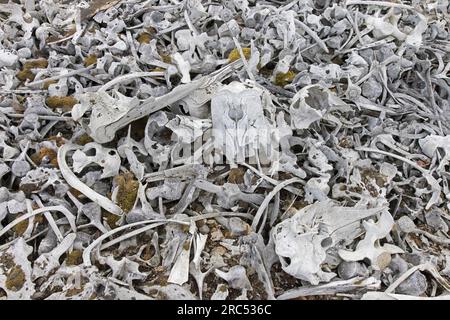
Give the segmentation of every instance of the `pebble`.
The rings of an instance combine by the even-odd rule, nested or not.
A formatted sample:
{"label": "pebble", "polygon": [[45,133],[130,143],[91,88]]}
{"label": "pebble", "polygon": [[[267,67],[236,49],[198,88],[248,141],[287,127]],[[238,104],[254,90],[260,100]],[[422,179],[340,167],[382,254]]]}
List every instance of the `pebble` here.
{"label": "pebble", "polygon": [[420,296],[420,295],[424,294],[427,288],[427,280],[424,274],[419,271],[416,271],[396,288],[396,293],[416,296]]}
{"label": "pebble", "polygon": [[338,274],[341,279],[346,280],[353,278],[362,274],[363,269],[360,263],[351,261],[350,262],[344,261],[339,264],[338,269]]}

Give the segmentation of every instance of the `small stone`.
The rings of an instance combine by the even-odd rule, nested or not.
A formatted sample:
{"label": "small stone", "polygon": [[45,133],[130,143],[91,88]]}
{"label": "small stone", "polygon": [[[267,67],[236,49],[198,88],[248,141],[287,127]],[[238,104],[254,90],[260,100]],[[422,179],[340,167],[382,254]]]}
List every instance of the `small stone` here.
{"label": "small stone", "polygon": [[9,198],[9,193],[7,188],[5,187],[1,187],[0,190],[0,202],[4,202],[8,200]]}
{"label": "small stone", "polygon": [[398,221],[397,219],[397,224],[400,230],[405,233],[409,233],[413,232],[416,228],[416,227],[412,219],[406,216],[402,216]]}
{"label": "small stone", "polygon": [[18,60],[18,56],[15,54],[11,52],[1,49],[0,52],[0,67],[7,67],[11,66],[17,62]]}
{"label": "small stone", "polygon": [[445,221],[442,218],[442,214],[440,209],[436,208],[435,208],[429,212],[425,213],[425,217],[427,224],[431,227],[436,230],[440,230],[445,233],[449,232],[449,228]]}
{"label": "small stone", "polygon": [[22,160],[16,160],[12,165],[12,172],[15,176],[19,177],[23,177],[29,172],[31,168],[30,164],[26,161]]}
{"label": "small stone", "polygon": [[405,253],[403,256],[404,259],[409,263],[410,263],[415,266],[419,265],[426,262],[426,258],[422,255],[418,253]]}
{"label": "small stone", "polygon": [[393,258],[392,258],[389,266],[391,270],[398,273],[402,273],[408,270],[408,264],[405,260],[398,256],[397,256]]}
{"label": "small stone", "polygon": [[223,239],[224,237],[224,236],[220,229],[216,229],[212,232],[211,233],[211,240],[214,241],[219,241]]}
{"label": "small stone", "polygon": [[338,269],[338,274],[341,279],[346,280],[353,278],[359,275],[360,271],[360,264],[357,262],[349,261],[351,262],[344,261],[339,264]]}
{"label": "small stone", "polygon": [[416,271],[396,288],[396,293],[416,296],[420,296],[420,295],[424,294],[427,288],[427,280],[425,276],[419,271]]}
{"label": "small stone", "polygon": [[19,58],[23,59],[27,59],[31,57],[32,55],[32,53],[30,49],[28,48],[22,48],[18,50],[17,49],[17,54]]}
{"label": "small stone", "polygon": [[232,234],[235,235],[239,235],[237,236],[249,234],[251,230],[251,228],[248,224],[238,217],[233,217],[229,219],[229,228]]}
{"label": "small stone", "polygon": [[222,246],[217,246],[212,249],[211,254],[216,255],[218,255],[222,256],[226,253],[227,249]]}
{"label": "small stone", "polygon": [[376,264],[380,270],[384,270],[390,264],[391,260],[391,256],[389,253],[385,252],[382,252],[377,258]]}
{"label": "small stone", "polygon": [[212,254],[210,258],[209,263],[212,267],[216,268],[220,268],[226,266],[228,266],[227,265],[224,260],[222,256],[217,254]]}
{"label": "small stone", "polygon": [[381,84],[373,78],[370,78],[369,80],[365,82],[362,86],[362,95],[364,96],[368,99],[374,101],[379,97],[380,97],[383,92],[383,89]]}
{"label": "small stone", "polygon": [[205,224],[200,227],[199,228],[200,233],[205,234],[209,234],[210,230],[210,228]]}

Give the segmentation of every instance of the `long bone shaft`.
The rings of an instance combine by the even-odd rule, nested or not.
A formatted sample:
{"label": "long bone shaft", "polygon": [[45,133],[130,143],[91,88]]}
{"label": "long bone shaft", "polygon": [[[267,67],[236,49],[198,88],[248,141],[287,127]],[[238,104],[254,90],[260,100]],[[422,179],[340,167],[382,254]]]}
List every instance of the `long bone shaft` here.
{"label": "long bone shaft", "polygon": [[178,86],[168,93],[160,97],[155,98],[151,97],[136,107],[129,109],[126,114],[121,117],[117,120],[109,123],[101,124],[92,127],[92,115],[90,124],[86,128],[89,135],[94,138],[97,143],[105,143],[113,140],[116,132],[120,129],[126,126],[132,122],[164,108],[187,96],[194,91],[198,89],[205,88],[214,83],[222,81],[231,75],[234,70],[242,66],[242,60],[238,60],[232,63],[231,63],[209,75],[201,77],[189,83]]}

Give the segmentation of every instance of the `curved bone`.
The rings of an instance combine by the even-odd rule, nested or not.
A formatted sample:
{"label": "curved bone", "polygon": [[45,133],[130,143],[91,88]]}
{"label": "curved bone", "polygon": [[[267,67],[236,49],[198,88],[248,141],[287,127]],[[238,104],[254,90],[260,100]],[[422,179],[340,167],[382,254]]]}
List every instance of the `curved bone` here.
{"label": "curved bone", "polygon": [[115,204],[109,199],[104,196],[99,194],[79,180],[75,175],[69,168],[65,160],[67,152],[71,150],[76,150],[80,148],[72,145],[65,144],[60,147],[58,151],[57,158],[61,173],[68,184],[75,189],[79,191],[91,200],[106,210],[116,215],[123,215],[123,210],[119,206]]}

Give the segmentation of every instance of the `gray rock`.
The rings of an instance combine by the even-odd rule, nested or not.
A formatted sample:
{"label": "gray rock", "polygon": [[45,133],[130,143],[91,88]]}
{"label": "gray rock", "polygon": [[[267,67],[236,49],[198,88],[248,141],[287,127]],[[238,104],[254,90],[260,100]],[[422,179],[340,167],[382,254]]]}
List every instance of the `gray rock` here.
{"label": "gray rock", "polygon": [[381,83],[376,80],[376,79],[372,77],[362,85],[362,95],[366,97],[368,99],[374,101],[379,97],[380,97],[383,91],[383,89]]}
{"label": "gray rock", "polygon": [[134,209],[136,210],[131,210],[126,216],[126,222],[129,223],[133,223],[146,220],[147,218],[143,212],[139,209]]}
{"label": "gray rock", "polygon": [[359,276],[364,274],[364,269],[365,269],[360,263],[356,262],[350,262],[344,261],[339,264],[338,269],[338,274],[341,279],[346,280]]}
{"label": "gray rock", "polygon": [[429,212],[425,213],[425,217],[427,224],[431,227],[436,230],[440,230],[445,233],[447,233],[449,229],[448,225],[446,223],[442,218],[442,216],[441,209],[435,208]]}
{"label": "gray rock", "polygon": [[396,293],[416,296],[420,296],[420,295],[424,294],[427,288],[427,280],[425,276],[419,271],[417,271],[414,273],[399,285],[396,290]]}
{"label": "gray rock", "polygon": [[423,254],[417,253],[407,253],[403,255],[403,258],[409,263],[410,263],[415,266],[425,263],[427,260],[427,259]]}
{"label": "gray rock", "polygon": [[20,177],[24,177],[28,172],[31,168],[29,163],[27,161],[21,160],[16,160],[12,165],[12,172],[15,176]]}
{"label": "gray rock", "polygon": [[7,188],[5,187],[1,187],[0,190],[0,202],[4,202],[9,200],[9,193]]}
{"label": "gray rock", "polygon": [[199,226],[199,231],[203,234],[209,234],[210,230],[210,228],[205,224],[203,225],[200,227]]}
{"label": "gray rock", "polygon": [[405,260],[398,256],[395,256],[391,261],[390,266],[389,264],[390,269],[397,273],[401,274],[408,270],[408,264]]}
{"label": "gray rock", "polygon": [[246,223],[241,219],[237,217],[233,217],[229,219],[229,228],[232,233],[236,235],[243,235],[248,234],[249,230],[249,225]]}

